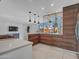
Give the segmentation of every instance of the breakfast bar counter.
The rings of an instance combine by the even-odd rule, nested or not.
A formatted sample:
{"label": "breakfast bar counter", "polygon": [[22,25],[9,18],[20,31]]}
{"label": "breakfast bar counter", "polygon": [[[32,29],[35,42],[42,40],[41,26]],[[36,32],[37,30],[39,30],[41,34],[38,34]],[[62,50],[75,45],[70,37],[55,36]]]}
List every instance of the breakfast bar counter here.
{"label": "breakfast bar counter", "polygon": [[28,41],[24,40],[19,40],[15,39],[11,40],[8,40],[4,39],[6,40],[1,40],[0,43],[0,59],[32,59],[32,43]]}

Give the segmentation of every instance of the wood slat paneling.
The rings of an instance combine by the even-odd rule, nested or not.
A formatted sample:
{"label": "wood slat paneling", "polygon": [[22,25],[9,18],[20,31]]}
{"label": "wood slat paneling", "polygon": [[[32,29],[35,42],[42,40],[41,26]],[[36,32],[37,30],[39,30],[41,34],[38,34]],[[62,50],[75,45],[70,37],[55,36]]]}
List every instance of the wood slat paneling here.
{"label": "wood slat paneling", "polygon": [[64,6],[63,13],[63,33],[64,31],[63,39],[61,45],[62,43],[62,48],[68,49],[71,50],[76,51],[76,40],[74,36],[75,34],[75,27],[76,23],[75,25],[76,20],[76,16],[78,11],[78,8],[79,4],[75,4],[77,5],[73,5],[65,7]]}

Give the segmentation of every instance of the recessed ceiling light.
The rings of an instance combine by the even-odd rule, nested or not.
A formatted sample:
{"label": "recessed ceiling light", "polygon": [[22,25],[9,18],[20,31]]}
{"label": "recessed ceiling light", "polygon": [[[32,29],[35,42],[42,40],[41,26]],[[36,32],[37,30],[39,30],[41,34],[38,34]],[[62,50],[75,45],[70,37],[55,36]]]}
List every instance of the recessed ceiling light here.
{"label": "recessed ceiling light", "polygon": [[54,6],[53,2],[51,5],[50,3],[50,6]]}
{"label": "recessed ceiling light", "polygon": [[56,12],[58,12],[57,10]]}
{"label": "recessed ceiling light", "polygon": [[43,10],[46,8],[41,8]]}

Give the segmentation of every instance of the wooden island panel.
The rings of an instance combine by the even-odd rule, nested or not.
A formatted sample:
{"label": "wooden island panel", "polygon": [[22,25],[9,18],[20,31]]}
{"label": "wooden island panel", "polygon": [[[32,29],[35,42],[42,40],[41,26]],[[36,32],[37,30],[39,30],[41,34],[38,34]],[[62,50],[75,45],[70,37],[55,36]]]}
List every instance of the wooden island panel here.
{"label": "wooden island panel", "polygon": [[40,42],[51,45],[59,47],[61,47],[61,44],[62,36],[50,34],[41,34],[40,37]]}
{"label": "wooden island panel", "polygon": [[33,44],[33,45],[38,43],[39,41],[39,34],[29,34],[28,36],[28,40],[34,43]]}

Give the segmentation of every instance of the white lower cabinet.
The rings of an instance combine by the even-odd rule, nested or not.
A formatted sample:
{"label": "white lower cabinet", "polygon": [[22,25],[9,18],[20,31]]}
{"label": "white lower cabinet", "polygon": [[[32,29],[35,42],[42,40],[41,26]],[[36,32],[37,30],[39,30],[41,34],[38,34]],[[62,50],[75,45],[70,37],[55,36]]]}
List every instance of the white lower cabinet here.
{"label": "white lower cabinet", "polygon": [[20,48],[15,49],[4,54],[0,55],[0,59],[32,59],[32,45],[27,45],[29,46],[25,46]]}

